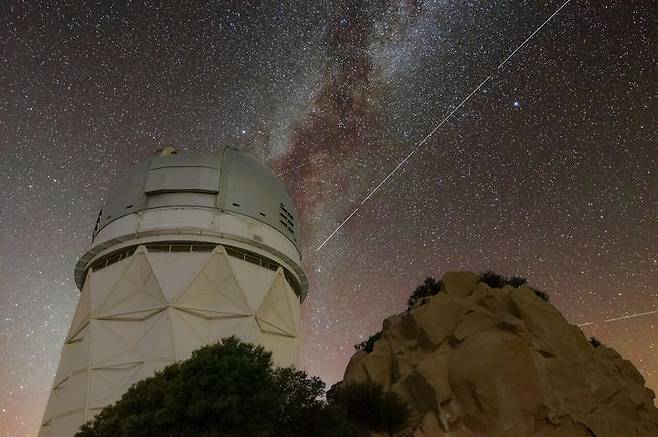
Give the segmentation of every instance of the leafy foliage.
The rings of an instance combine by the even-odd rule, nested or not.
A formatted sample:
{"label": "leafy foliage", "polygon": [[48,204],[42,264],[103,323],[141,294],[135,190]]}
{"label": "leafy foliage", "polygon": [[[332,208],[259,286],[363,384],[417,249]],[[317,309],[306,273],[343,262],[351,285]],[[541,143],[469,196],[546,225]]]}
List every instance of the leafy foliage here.
{"label": "leafy foliage", "polygon": [[503,288],[504,286],[509,285],[509,280],[504,276],[496,273],[490,270],[487,271],[480,274],[480,280],[485,283],[492,288]]}
{"label": "leafy foliage", "polygon": [[527,281],[525,278],[518,276],[515,275],[507,279],[507,284],[512,286],[516,288],[527,285]]}
{"label": "leafy foliage", "polygon": [[541,290],[534,288],[531,287],[531,290],[540,298],[545,302],[547,303],[550,302],[550,296],[546,293]]}
{"label": "leafy foliage", "polygon": [[385,433],[390,436],[404,429],[408,424],[410,417],[410,412],[407,406],[395,392],[387,392],[379,385],[371,383],[350,383],[339,386],[329,397],[330,404],[344,411],[349,420],[361,428],[371,431]]}
{"label": "leafy foliage", "polygon": [[[527,285],[527,281],[525,278],[515,275],[508,278],[502,275],[496,273],[490,270],[489,270],[480,274],[480,280],[488,285],[492,288],[502,288],[508,285],[516,288]],[[529,287],[535,294],[545,302],[549,303],[550,299],[548,294],[536,288]]]}
{"label": "leafy foliage", "polygon": [[592,336],[592,337],[589,338],[589,343],[595,348],[596,348],[602,345],[602,344],[597,338]]}
{"label": "leafy foliage", "polygon": [[442,286],[442,282],[437,280],[432,277],[427,277],[422,285],[418,286],[410,296],[407,302],[409,311],[418,301],[421,301],[421,305],[423,299],[437,294],[440,292]]}
{"label": "leafy foliage", "polygon": [[[328,403],[322,399],[325,385],[319,378],[307,376],[305,372],[292,368],[276,368],[272,366],[271,354],[259,346],[243,343],[233,337],[195,351],[190,359],[170,366],[131,387],[116,404],[104,408],[94,420],[82,426],[76,437],[192,437],[290,437],[294,436],[349,437],[359,436],[371,431],[391,428],[391,418],[378,422],[378,417],[400,417],[394,408],[399,404],[406,408],[400,399],[372,388],[376,396],[361,396],[376,403],[371,406],[360,404],[360,408],[373,409],[374,418],[368,422],[352,420],[351,417],[359,418],[360,413],[350,410],[357,404],[352,402],[337,404]],[[344,399],[342,393],[337,399]]]}
{"label": "leafy foliage", "polygon": [[366,340],[365,340],[353,346],[358,351],[362,350],[367,353],[372,352],[374,347],[375,342],[380,339],[382,335],[381,330],[375,334],[371,336]]}

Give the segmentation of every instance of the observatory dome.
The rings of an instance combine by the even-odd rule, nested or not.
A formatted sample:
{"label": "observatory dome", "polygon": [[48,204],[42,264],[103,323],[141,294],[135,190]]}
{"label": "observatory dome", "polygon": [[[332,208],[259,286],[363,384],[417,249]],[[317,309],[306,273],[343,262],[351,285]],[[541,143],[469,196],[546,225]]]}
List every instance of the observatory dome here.
{"label": "observatory dome", "polygon": [[280,367],[299,365],[300,308],[308,289],[308,281],[301,267],[300,239],[297,213],[284,187],[269,170],[232,147],[225,147],[217,152],[177,154],[173,148],[163,149],[131,169],[112,187],[97,218],[90,244],[77,263],[74,276],[81,293],[62,350],[61,357],[39,433],[40,437],[73,436],[78,428],[117,400],[137,382],[149,377],[173,363],[188,359],[196,349],[233,335],[245,342],[262,346],[272,354],[273,363]]}
{"label": "observatory dome", "polygon": [[82,289],[86,272],[94,261],[107,254],[109,248],[118,248],[128,240],[153,238],[160,242],[168,233],[172,240],[205,241],[210,237],[230,240],[238,246],[246,244],[251,248],[255,246],[265,251],[268,256],[284,266],[294,274],[302,299],[307,291],[307,279],[300,267],[300,237],[297,211],[283,184],[265,167],[238,150],[227,146],[216,152],[208,153],[178,153],[172,148],[161,149],[148,159],[132,168],[111,188],[97,219],[90,249],[80,258],[75,270],[76,284]]}

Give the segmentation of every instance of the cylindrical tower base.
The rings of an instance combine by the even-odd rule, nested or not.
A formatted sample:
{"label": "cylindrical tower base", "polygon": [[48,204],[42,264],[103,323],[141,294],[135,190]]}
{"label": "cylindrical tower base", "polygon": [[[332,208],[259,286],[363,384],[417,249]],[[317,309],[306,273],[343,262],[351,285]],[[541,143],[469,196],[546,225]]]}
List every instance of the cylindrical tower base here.
{"label": "cylindrical tower base", "polygon": [[63,348],[60,364],[39,436],[73,436],[81,425],[91,419],[104,407],[116,401],[132,384],[153,374],[171,363],[189,358],[193,350],[233,334],[244,341],[262,345],[272,352],[275,364],[281,366],[297,365],[300,299],[286,279],[286,269],[270,260],[239,248],[203,242],[195,243],[158,243],[130,246],[92,266],[87,273],[79,303]]}

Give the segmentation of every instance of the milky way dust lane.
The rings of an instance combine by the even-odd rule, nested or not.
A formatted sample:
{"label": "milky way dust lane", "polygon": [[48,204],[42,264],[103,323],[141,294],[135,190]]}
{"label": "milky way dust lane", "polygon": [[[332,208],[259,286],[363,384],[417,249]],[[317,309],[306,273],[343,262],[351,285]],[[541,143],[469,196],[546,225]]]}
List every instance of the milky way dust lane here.
{"label": "milky way dust lane", "polygon": [[[398,164],[362,201],[360,205],[365,204],[389,179],[395,175],[402,166],[432,137],[434,133],[446,123],[453,115],[467,103],[469,99],[473,96],[490,80],[519,51],[547,24],[566,6],[572,1],[566,0],[561,6],[538,27],[517,47],[500,63],[494,72],[485,79],[464,98],[459,105],[450,112],[418,143],[414,146],[409,154],[402,160]],[[320,245],[315,250],[320,251],[338,232],[358,211],[360,207],[356,207]]]}

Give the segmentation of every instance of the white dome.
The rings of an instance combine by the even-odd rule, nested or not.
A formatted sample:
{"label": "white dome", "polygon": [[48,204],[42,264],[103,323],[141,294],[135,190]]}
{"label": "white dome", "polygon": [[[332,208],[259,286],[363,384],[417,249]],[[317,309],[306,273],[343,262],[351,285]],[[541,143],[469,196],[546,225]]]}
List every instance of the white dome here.
{"label": "white dome", "polygon": [[[208,241],[209,236],[232,240],[261,249],[291,268],[299,281],[303,297],[307,290],[307,280],[301,268],[300,234],[297,211],[283,184],[268,169],[233,147],[226,147],[215,153],[158,153],[129,170],[112,188],[97,219],[91,246],[78,262],[75,271],[75,277],[78,287],[82,288],[86,273],[93,261],[127,242],[147,236],[164,241],[173,234],[184,235],[191,241]],[[160,224],[154,227],[149,219],[153,217],[176,217],[178,221],[165,232]],[[228,230],[226,224],[230,218],[241,222],[245,231],[236,233],[235,226]],[[186,212],[188,219],[180,219],[181,212]],[[158,237],[153,237],[154,231],[159,233]]]}

